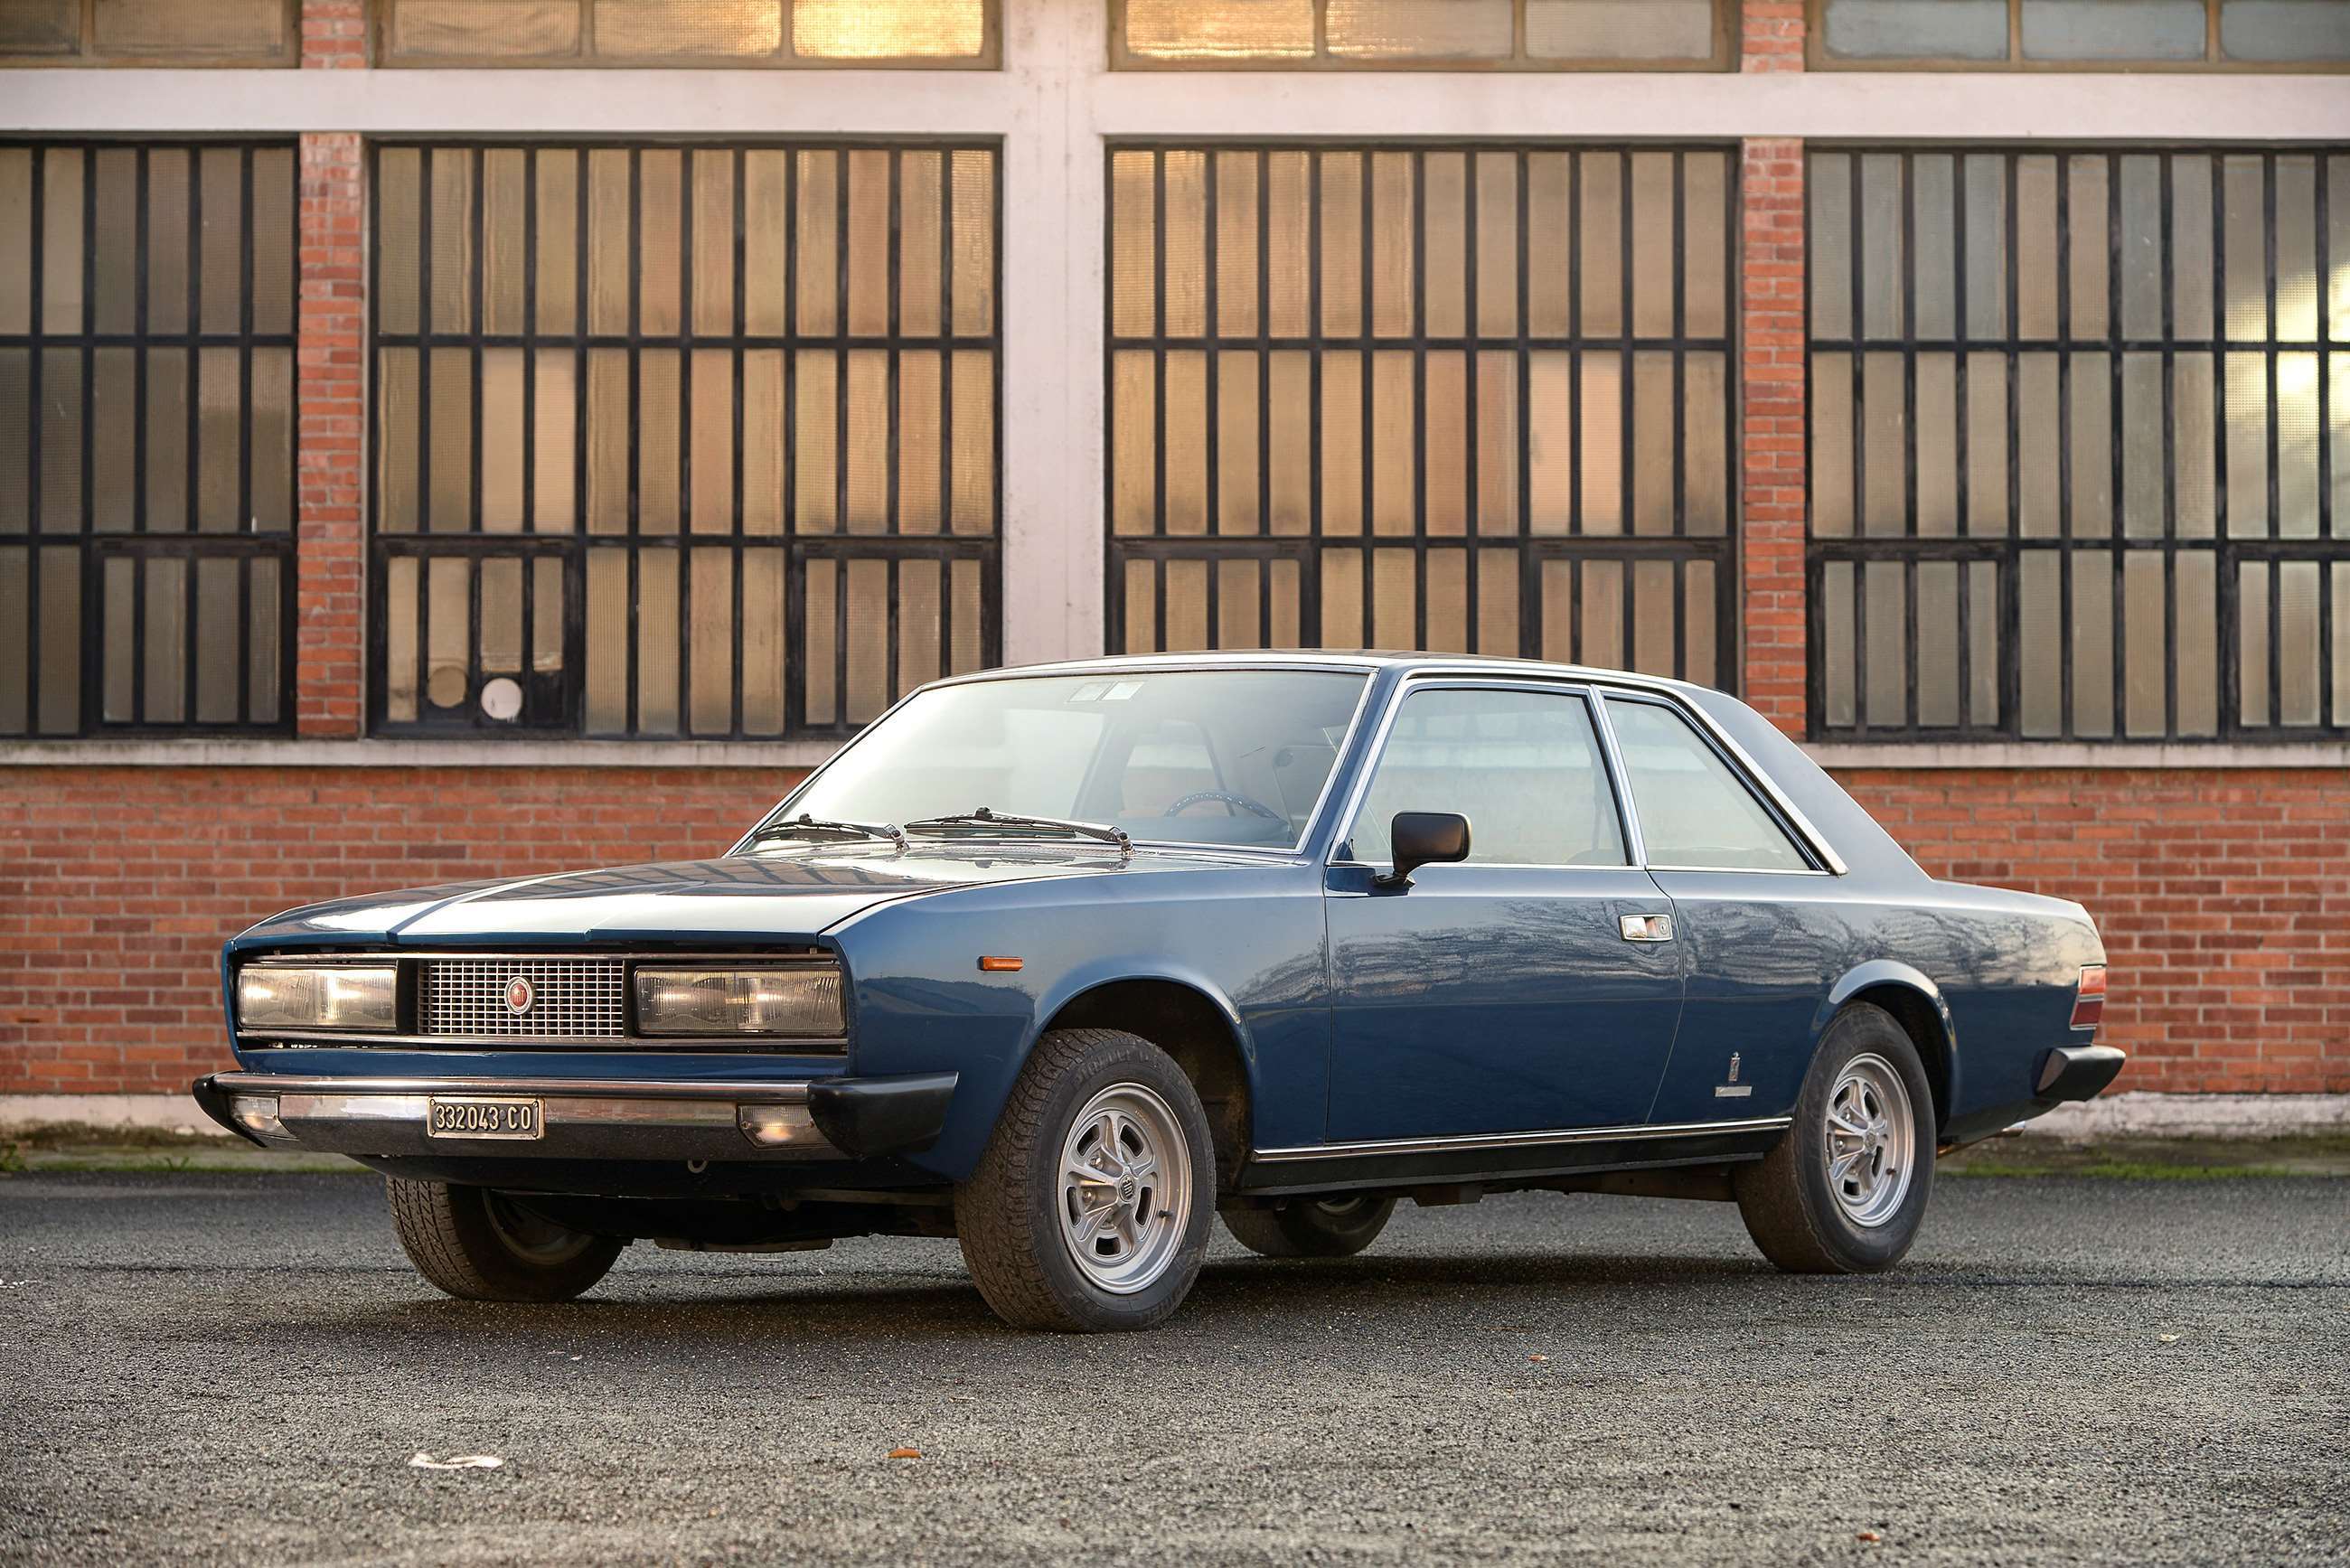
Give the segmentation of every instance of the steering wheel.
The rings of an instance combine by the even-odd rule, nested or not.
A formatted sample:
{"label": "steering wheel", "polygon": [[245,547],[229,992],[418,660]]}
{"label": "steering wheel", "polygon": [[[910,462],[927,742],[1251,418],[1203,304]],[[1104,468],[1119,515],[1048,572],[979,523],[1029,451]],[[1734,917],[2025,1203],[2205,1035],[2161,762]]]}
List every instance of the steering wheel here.
{"label": "steering wheel", "polygon": [[1184,795],[1169,805],[1161,815],[1173,818],[1196,804],[1215,803],[1242,807],[1258,816],[1284,823],[1286,819],[1283,815],[1251,796],[1236,793],[1216,790],[1202,790]]}

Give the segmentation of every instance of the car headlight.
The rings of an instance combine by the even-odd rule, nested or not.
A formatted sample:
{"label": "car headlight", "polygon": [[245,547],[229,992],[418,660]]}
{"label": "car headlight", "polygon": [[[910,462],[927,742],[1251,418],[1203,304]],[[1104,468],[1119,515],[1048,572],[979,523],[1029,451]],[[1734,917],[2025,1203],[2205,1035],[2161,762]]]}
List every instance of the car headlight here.
{"label": "car headlight", "polygon": [[249,1030],[286,1029],[343,1029],[392,1032],[397,1021],[397,968],[340,965],[308,967],[253,964],[238,971],[236,989],[239,1025]]}
{"label": "car headlight", "polygon": [[649,1036],[679,1035],[821,1037],[840,1035],[844,1030],[840,972],[837,968],[802,966],[787,968],[727,969],[707,968],[638,969],[635,977],[638,1033]]}

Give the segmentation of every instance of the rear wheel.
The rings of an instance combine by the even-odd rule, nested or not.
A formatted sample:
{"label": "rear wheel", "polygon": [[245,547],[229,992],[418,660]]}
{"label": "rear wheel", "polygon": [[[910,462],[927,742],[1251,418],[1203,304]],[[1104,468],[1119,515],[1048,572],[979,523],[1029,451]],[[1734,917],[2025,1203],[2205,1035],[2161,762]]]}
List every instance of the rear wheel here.
{"label": "rear wheel", "polygon": [[1793,1272],[1867,1272],[1889,1269],[1910,1250],[1927,1206],[1932,1183],[1936,1131],[1930,1087],[1914,1043],[1892,1016],[1876,1006],[1856,1003],[1840,1013],[1824,1034],[1786,1136],[1763,1161],[1733,1167],[1732,1187],[1749,1233],[1771,1262]]}
{"label": "rear wheel", "polygon": [[1266,1257],[1349,1257],[1366,1249],[1384,1229],[1394,1210],[1396,1199],[1357,1194],[1320,1199],[1300,1199],[1275,1208],[1233,1206],[1222,1211],[1225,1228],[1246,1247]]}
{"label": "rear wheel", "polygon": [[411,1262],[428,1281],[451,1296],[471,1300],[546,1303],[573,1299],[598,1282],[628,1243],[625,1240],[574,1231],[541,1217],[504,1194],[484,1188],[387,1178],[387,1195],[396,1231]]}
{"label": "rear wheel", "polygon": [[1085,1333],[1149,1327],[1170,1315],[1192,1286],[1204,1256],[1217,1179],[1207,1117],[1191,1084],[1166,1054],[1139,1036],[1108,1030],[1068,1030],[1046,1033],[1024,1068],[975,1171],[955,1195],[957,1230],[967,1267],[989,1306],[1014,1326]]}

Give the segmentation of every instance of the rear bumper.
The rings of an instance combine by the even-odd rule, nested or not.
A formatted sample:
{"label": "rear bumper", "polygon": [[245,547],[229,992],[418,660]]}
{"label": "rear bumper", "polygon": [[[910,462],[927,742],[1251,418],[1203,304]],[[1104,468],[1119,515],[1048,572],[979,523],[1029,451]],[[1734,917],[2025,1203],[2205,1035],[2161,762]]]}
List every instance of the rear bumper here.
{"label": "rear bumper", "polygon": [[2095,1044],[2052,1047],[2041,1058],[2034,1075],[2034,1097],[2043,1101],[2076,1101],[2093,1098],[2112,1082],[2126,1061],[2126,1054],[2116,1047]]}
{"label": "rear bumper", "polygon": [[[255,1143],[356,1156],[742,1162],[859,1159],[920,1150],[940,1136],[957,1080],[953,1074],[778,1082],[724,1082],[507,1078],[404,1078],[320,1077],[237,1072],[200,1077],[191,1088],[196,1102],[215,1122]],[[536,1101],[539,1131],[536,1137],[434,1136],[429,1129],[434,1098],[485,1098]]]}

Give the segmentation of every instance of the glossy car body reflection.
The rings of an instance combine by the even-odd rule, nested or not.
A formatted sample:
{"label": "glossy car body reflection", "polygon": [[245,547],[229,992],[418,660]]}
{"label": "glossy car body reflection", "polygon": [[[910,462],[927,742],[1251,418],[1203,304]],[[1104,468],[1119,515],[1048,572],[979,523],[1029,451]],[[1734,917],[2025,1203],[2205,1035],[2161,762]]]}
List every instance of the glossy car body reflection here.
{"label": "glossy car body reflection", "polygon": [[[525,1149],[428,1142],[391,1116],[286,1122],[290,1140],[340,1149],[408,1177],[646,1202],[638,1234],[715,1234],[691,1202],[807,1191],[841,1206],[832,1234],[880,1226],[849,1203],[859,1193],[942,1194],[972,1176],[1027,1058],[1049,1029],[1118,1027],[1159,1044],[1194,1077],[1216,1127],[1222,1197],[1430,1189],[1759,1158],[1782,1137],[1823,1033],[1848,1002],[1874,1002],[1908,1030],[1931,1080],[1933,1137],[1944,1146],[1981,1137],[2104,1085],[2119,1062],[2073,1023],[2077,990],[2105,956],[2091,919],[2074,903],[1933,879],[1796,745],[1732,697],[1677,682],[1509,660],[1307,653],[1115,660],[965,678],[970,681],[1083,674],[1140,683],[1178,670],[1343,671],[1360,678],[1360,702],[1294,845],[1109,841],[1036,831],[936,836],[750,837],[721,857],[337,899],[269,919],[228,943],[223,971],[291,955],[809,953],[836,959],[847,977],[845,1037],[820,1049],[709,1050],[667,1044],[299,1039],[232,1031],[241,1071],[199,1086],[224,1121],[229,1096],[324,1084],[552,1084],[546,1146]],[[1630,707],[1593,730],[1607,758],[1575,809],[1591,863],[1433,865],[1397,886],[1350,852],[1383,743],[1413,694],[1443,690],[1561,694],[1599,711],[1643,701],[1688,726],[1791,848],[1775,867],[1676,866],[1644,851],[1619,741]],[[788,1160],[731,1143],[608,1139],[563,1130],[567,1083],[611,1096],[635,1081],[703,1086],[747,1104],[764,1085],[810,1106],[823,1140]],[[1442,794],[1444,743],[1432,740],[1414,790]],[[820,796],[824,770],[777,807],[778,823]]]}

